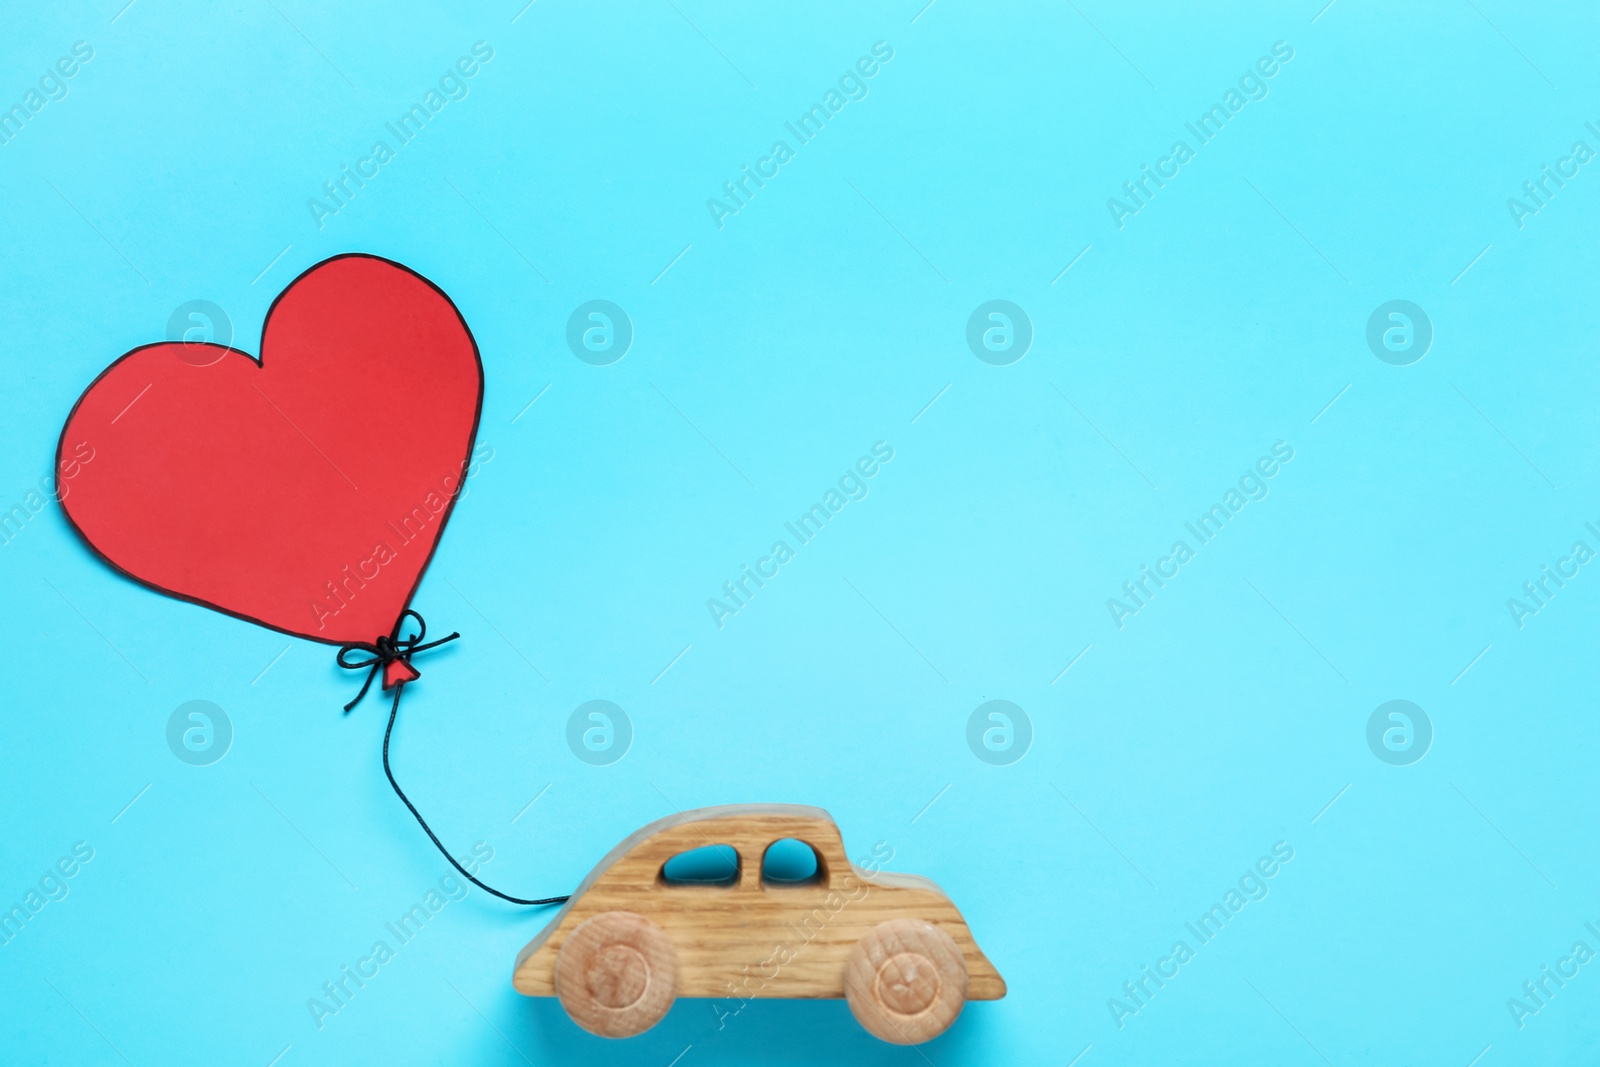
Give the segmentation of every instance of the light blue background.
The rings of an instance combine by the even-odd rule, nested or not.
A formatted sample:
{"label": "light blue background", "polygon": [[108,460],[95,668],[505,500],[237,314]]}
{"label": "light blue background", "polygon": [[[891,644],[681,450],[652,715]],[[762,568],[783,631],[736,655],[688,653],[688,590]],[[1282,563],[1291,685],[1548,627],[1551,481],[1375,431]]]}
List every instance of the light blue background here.
{"label": "light blue background", "polygon": [[[413,604],[463,641],[422,659],[397,732],[395,771],[449,843],[493,845],[485,878],[517,894],[564,893],[628,831],[681,807],[765,800],[825,805],[855,856],[889,842],[893,869],[930,875],[949,891],[1011,987],[920,1051],[884,1046],[857,1029],[843,1003],[758,1002],[720,1029],[705,1001],[685,1001],[645,1037],[607,1044],[510,988],[511,961],[544,920],[478,893],[448,907],[320,1031],[305,1005],[447,870],[382,779],[380,702],[339,714],[356,685],[329,650],[147,592],[90,557],[52,504],[0,550],[5,663],[0,905],[9,906],[80,839],[96,856],[0,955],[0,1058],[9,1063],[984,1064],[1544,1064],[1593,1062],[1600,1033],[1600,963],[1590,964],[1519,1031],[1505,1003],[1600,921],[1594,650],[1600,583],[1593,563],[1519,630],[1505,602],[1600,520],[1595,301],[1600,173],[1592,163],[1520,230],[1505,203],[1600,119],[1594,14],[1583,5],[1473,2],[1185,5],[908,3],[773,7],[682,1],[344,5],[287,0],[14,5],[0,47],[0,105],[10,106],[78,39],[96,55],[0,154],[5,240],[0,243],[0,503],[9,508],[47,471],[66,411],[97,372],[194,298],[217,302],[252,351],[269,301],[298,272],[333,253],[366,250],[408,263],[454,297],[481,344],[487,384],[480,441],[493,447]],[[719,631],[704,604],[878,439],[896,450],[870,489]],[[1105,603],[1279,439],[1296,450],[1270,487],[1120,631]],[[869,89],[719,231],[704,204],[880,39],[896,50]],[[1270,86],[1120,231],[1104,205],[1280,39],[1296,50]],[[305,204],[480,39],[496,56],[396,159],[319,231]],[[1106,1005],[1278,840],[1295,859],[1122,1030]],[[170,711],[193,698],[225,707],[236,733],[227,757],[202,769],[175,760],[163,736]],[[637,335],[626,359],[594,368],[565,348],[567,314],[593,297],[627,308]],[[1010,767],[981,763],[965,745],[967,716],[989,698],[1015,700],[1034,723],[1032,750]],[[1020,363],[990,367],[965,347],[967,315],[995,297],[1026,308],[1037,337]],[[1367,315],[1395,297],[1423,305],[1436,328],[1426,359],[1394,368],[1366,348]],[[568,713],[598,697],[628,710],[634,746],[611,767],[580,763],[563,740]],[[1395,768],[1367,749],[1366,718],[1387,699],[1415,700],[1436,729],[1425,759]]]}

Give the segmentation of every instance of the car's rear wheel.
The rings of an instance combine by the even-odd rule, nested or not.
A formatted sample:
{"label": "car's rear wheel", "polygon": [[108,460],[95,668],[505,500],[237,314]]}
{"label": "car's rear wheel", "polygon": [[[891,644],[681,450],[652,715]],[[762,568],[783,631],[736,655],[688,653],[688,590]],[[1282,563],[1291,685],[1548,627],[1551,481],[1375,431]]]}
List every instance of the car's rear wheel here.
{"label": "car's rear wheel", "polygon": [[678,957],[672,942],[660,928],[643,916],[626,910],[597,914],[576,927],[562,944],[556,959],[554,981],[557,996],[569,1016],[584,1029],[603,1037],[628,1037],[643,1033],[662,1019],[675,1001],[678,983]]}
{"label": "car's rear wheel", "polygon": [[895,1044],[918,1044],[934,1038],[951,1026],[965,1004],[969,976],[961,952],[949,935],[929,922],[911,919],[895,919],[878,924],[855,944],[846,966],[846,999],[853,1014],[864,1029],[881,1039]]}

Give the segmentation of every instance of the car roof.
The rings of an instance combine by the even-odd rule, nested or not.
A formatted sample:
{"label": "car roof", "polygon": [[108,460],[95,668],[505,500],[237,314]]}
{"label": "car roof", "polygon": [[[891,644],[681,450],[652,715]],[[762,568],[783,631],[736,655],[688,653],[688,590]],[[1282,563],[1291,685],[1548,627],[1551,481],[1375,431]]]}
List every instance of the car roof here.
{"label": "car roof", "polygon": [[686,810],[654,821],[630,834],[607,853],[571,895],[576,898],[619,866],[626,866],[631,853],[658,838],[679,838],[672,846],[688,850],[707,845],[725,844],[744,849],[759,847],[785,837],[800,835],[812,839],[808,842],[828,856],[843,857],[843,844],[837,825],[826,810],[813,806],[786,804],[735,804]]}
{"label": "car roof", "polygon": [[695,823],[703,823],[726,819],[772,821],[808,821],[819,822],[831,827],[835,826],[834,820],[825,809],[813,806],[792,804],[729,804],[691,809],[658,819],[637,830],[623,842],[644,840],[664,831]]}
{"label": "car roof", "polygon": [[842,844],[837,826],[826,810],[814,806],[784,804],[736,804],[691,809],[653,821],[628,836],[605,857],[602,867],[622,859],[645,842],[664,837],[681,837],[687,847],[724,843],[739,847],[750,847],[797,834],[809,834],[818,838],[812,844],[821,848]]}

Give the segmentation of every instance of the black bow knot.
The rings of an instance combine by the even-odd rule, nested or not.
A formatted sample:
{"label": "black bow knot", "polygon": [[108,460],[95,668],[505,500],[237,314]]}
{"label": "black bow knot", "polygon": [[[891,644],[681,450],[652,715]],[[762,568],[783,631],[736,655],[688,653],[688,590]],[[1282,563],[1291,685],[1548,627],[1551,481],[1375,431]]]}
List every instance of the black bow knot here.
{"label": "black bow knot", "polygon": [[[367,676],[357,696],[343,708],[348,713],[366,695],[375,677],[382,671],[385,678],[383,689],[403,685],[421,675],[410,663],[412,655],[441,645],[460,637],[457,632],[435,641],[423,643],[426,632],[425,622],[417,612],[407,609],[402,612],[391,634],[379,636],[375,642],[351,642],[340,647],[336,659],[340,667],[353,670],[368,670]],[[400,633],[408,616],[416,621],[416,633],[402,637]],[[364,654],[365,658],[355,660],[346,658],[357,653]],[[392,664],[401,664],[401,670],[391,672]],[[391,675],[402,675],[397,680]]]}

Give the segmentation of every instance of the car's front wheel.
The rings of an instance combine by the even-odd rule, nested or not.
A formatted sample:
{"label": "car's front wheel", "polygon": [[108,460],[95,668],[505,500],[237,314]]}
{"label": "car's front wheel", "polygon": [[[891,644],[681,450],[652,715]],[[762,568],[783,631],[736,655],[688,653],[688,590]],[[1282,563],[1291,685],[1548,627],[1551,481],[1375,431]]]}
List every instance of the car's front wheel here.
{"label": "car's front wheel", "polygon": [[965,1004],[969,974],[960,951],[949,934],[930,923],[912,919],[895,919],[878,924],[853,946],[846,968],[846,998],[851,1011],[862,1027],[880,1039],[897,1044],[919,1044],[940,1035],[953,1023]]}
{"label": "car's front wheel", "polygon": [[599,1036],[618,1038],[644,1033],[663,1018],[676,999],[678,982],[678,957],[672,942],[658,926],[640,914],[626,911],[613,911],[597,914],[576,927],[564,941],[557,956],[554,975],[555,990],[564,1009],[578,1025]]}

